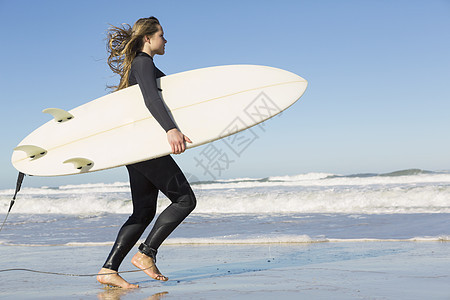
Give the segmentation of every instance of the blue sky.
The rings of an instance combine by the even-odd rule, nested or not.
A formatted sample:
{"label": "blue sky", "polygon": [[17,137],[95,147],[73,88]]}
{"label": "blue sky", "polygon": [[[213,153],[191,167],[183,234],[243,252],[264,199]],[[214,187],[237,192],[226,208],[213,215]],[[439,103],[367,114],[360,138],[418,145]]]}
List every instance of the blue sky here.
{"label": "blue sky", "polygon": [[[261,177],[276,175],[292,175],[310,172],[326,172],[343,174],[392,171],[411,168],[431,170],[450,170],[450,144],[448,132],[450,128],[450,1],[439,0],[421,1],[401,0],[279,1],[5,1],[0,0],[0,23],[2,28],[0,86],[1,109],[0,188],[14,187],[17,172],[10,163],[12,149],[30,132],[48,120],[49,116],[40,112],[46,107],[58,107],[68,110],[108,93],[105,85],[117,83],[118,78],[113,76],[106,64],[105,32],[110,24],[132,23],[139,18],[154,15],[161,20],[167,40],[166,55],[155,57],[155,64],[167,74],[216,65],[237,64],[255,64],[273,66],[291,71],[309,80],[309,86],[303,98],[280,116],[267,121],[264,132],[257,128],[258,138],[220,174],[215,173],[216,178]],[[90,174],[60,177],[27,177],[25,185],[30,186],[126,181],[128,176],[124,167]],[[184,171],[204,180],[210,179],[195,163],[195,158],[201,156],[202,146],[175,157]],[[226,152],[225,146],[218,141],[215,145]]]}

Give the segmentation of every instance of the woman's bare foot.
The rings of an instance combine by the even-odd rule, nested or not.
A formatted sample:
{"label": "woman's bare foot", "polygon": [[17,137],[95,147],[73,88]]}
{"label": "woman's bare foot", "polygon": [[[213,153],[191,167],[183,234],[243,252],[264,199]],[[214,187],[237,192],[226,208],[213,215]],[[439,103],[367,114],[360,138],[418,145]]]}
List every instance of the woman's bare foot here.
{"label": "woman's bare foot", "polygon": [[160,272],[155,263],[153,258],[146,255],[140,252],[137,252],[133,257],[131,261],[133,265],[142,270],[148,275],[152,278],[156,280],[167,281],[168,277],[163,276]]}
{"label": "woman's bare foot", "polygon": [[[110,269],[102,268],[99,272],[97,276],[97,281],[103,284],[118,287],[130,289],[131,288],[137,288],[140,286],[132,284],[129,283],[120,276],[117,272]],[[102,274],[106,274],[107,275],[102,275]]]}

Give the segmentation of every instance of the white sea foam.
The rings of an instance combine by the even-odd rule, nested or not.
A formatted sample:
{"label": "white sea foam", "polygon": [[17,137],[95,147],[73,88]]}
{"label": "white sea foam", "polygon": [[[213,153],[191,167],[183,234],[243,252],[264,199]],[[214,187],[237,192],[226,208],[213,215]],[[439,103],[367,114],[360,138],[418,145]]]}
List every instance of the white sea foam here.
{"label": "white sea foam", "polygon": [[165,241],[164,245],[200,244],[208,244],[212,245],[223,244],[285,244],[320,243],[331,242],[335,243],[346,242],[394,242],[398,241],[407,242],[450,242],[450,236],[419,237],[403,239],[377,239],[373,238],[341,239],[332,238],[334,239],[322,238],[312,238],[307,235],[281,235],[274,237],[266,237],[254,238],[238,239],[216,238],[170,238]]}
{"label": "white sea foam", "polygon": [[213,244],[211,245],[220,244],[268,244],[291,243],[312,243],[325,242],[328,240],[321,238],[312,238],[307,235],[278,235],[276,236],[266,236],[243,238],[229,238],[225,237],[205,238],[170,238],[163,243],[166,245],[191,244]]}
{"label": "white sea foam", "polygon": [[[246,244],[250,245],[277,244],[297,244],[320,243],[336,243],[359,242],[450,242],[450,236],[431,236],[408,238],[403,239],[395,238],[386,239],[368,238],[350,238],[346,239],[326,238],[313,238],[306,235],[282,235],[274,237],[244,238],[240,239],[228,238],[224,237],[220,238],[168,238],[162,245],[228,245],[242,245]],[[7,246],[38,247],[60,246],[75,247],[86,247],[109,246],[113,245],[115,241],[99,242],[72,242],[56,244],[49,244],[43,243],[39,244],[19,243],[13,243],[0,240],[0,245]],[[143,239],[136,244],[136,246],[143,242]]]}
{"label": "white sea foam", "polygon": [[309,173],[305,174],[302,174],[290,176],[274,176],[268,177],[268,181],[289,182],[307,181],[323,179],[334,175],[335,174],[327,173]]}
{"label": "white sea foam", "polygon": [[249,180],[250,179],[239,181],[223,181],[213,182],[206,184],[201,184],[201,189],[222,189],[241,188],[285,186],[291,187],[314,186],[351,186],[374,185],[413,184],[422,184],[445,183],[450,184],[450,174],[424,174],[409,176],[397,176],[393,177],[385,176],[358,177],[342,176],[334,176],[330,174],[323,174],[313,173],[313,176],[303,175],[291,176],[273,177]]}
{"label": "white sea foam", "polygon": [[[448,172],[434,173],[417,170],[409,170],[386,174],[367,174],[344,176],[325,173],[311,173],[292,176],[282,176],[263,178],[242,178],[209,182],[193,183],[192,187],[196,193],[198,202],[195,212],[215,214],[226,213],[256,213],[260,214],[283,213],[334,213],[362,214],[430,213],[450,213],[450,176]],[[44,214],[73,214],[128,213],[132,212],[131,197],[128,183],[117,182],[109,184],[64,185],[60,187],[22,188],[14,207],[15,213]],[[13,190],[0,190],[0,209],[7,210]],[[162,195],[157,207],[159,211],[171,203]]]}

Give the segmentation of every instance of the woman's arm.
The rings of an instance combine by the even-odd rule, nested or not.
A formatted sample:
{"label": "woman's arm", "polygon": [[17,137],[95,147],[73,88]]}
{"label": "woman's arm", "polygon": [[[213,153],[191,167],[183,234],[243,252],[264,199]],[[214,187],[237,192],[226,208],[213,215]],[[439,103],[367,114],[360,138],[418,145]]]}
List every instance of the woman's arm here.
{"label": "woman's arm", "polygon": [[192,143],[191,140],[179,131],[166,109],[164,103],[159,95],[156,83],[156,69],[151,58],[144,57],[138,58],[133,63],[133,75],[140,87],[146,105],[152,115],[158,122],[166,132],[167,134],[168,141],[174,154],[179,154],[185,151],[186,147],[186,142]]}
{"label": "woman's arm", "polygon": [[160,97],[156,83],[155,71],[155,67],[151,58],[143,57],[137,57],[133,63],[132,74],[139,85],[146,105],[152,115],[158,122],[167,133],[170,129],[177,128],[175,124],[168,113],[164,104]]}

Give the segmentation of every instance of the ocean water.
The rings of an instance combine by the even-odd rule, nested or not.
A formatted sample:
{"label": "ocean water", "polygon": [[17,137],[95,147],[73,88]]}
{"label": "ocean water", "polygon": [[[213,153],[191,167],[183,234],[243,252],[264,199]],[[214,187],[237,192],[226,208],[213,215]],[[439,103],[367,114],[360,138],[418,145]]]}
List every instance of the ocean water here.
{"label": "ocean water", "polygon": [[[164,244],[170,245],[185,244],[228,244],[303,243],[361,241],[450,241],[450,172],[431,172],[420,170],[405,170],[386,174],[365,174],[345,175],[314,173],[263,178],[242,178],[203,182],[191,182],[198,201],[196,209],[174,232]],[[68,185],[55,187],[26,188],[26,180],[0,236],[0,245],[21,246],[90,246],[112,244],[120,227],[132,211],[131,198],[128,183]],[[0,190],[0,218],[4,219],[14,190]],[[171,202],[161,194],[158,205],[159,213]],[[146,237],[151,225],[141,238]]]}

